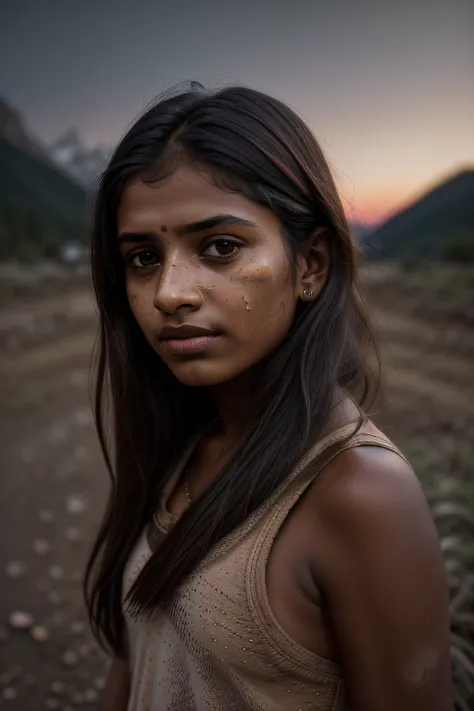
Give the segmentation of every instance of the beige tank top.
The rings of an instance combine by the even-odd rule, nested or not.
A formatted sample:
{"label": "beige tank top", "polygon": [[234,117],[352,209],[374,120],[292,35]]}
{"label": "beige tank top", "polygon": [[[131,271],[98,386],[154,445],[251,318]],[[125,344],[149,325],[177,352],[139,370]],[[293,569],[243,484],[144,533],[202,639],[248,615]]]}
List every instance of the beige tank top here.
{"label": "beige tank top", "polygon": [[[404,455],[369,421],[359,432],[344,442],[354,429],[354,425],[348,425],[317,443],[307,454],[283,484],[236,530],[220,541],[176,594],[166,610],[159,609],[150,621],[134,620],[125,612],[130,645],[130,660],[132,680],[128,711],[335,711],[346,711],[350,708],[345,698],[343,668],[336,663],[316,655],[292,640],[274,617],[267,598],[265,576],[266,564],[273,541],[291,509],[324,466],[335,456],[346,449],[361,445],[379,446]],[[124,595],[151,554],[150,531],[143,534],[130,558],[124,577]],[[192,451],[191,447],[171,477],[163,493],[157,520],[163,536],[177,519],[166,509],[166,501],[177,482]]]}

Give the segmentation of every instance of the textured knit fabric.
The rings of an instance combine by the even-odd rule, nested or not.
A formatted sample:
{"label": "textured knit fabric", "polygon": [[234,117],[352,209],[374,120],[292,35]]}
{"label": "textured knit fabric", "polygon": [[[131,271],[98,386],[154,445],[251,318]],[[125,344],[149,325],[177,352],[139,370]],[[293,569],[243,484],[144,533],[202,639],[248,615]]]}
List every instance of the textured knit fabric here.
{"label": "textured knit fabric", "polygon": [[[335,662],[319,657],[292,640],[281,627],[271,611],[266,592],[265,574],[266,564],[273,541],[292,508],[327,462],[343,450],[360,445],[375,445],[400,453],[371,423],[367,423],[357,434],[350,436],[355,426],[344,427],[316,444],[308,453],[278,490],[235,531],[220,542],[208,555],[189,580],[181,587],[166,610],[158,610],[151,621],[138,621],[126,616],[129,637],[132,680],[129,711],[293,711],[346,711],[350,708],[345,698],[343,669]],[[124,595],[151,554],[149,531],[145,532],[137,544],[125,572]],[[166,502],[181,474],[189,455],[188,450],[164,491],[157,519],[161,535],[165,535],[176,519],[166,508]]]}

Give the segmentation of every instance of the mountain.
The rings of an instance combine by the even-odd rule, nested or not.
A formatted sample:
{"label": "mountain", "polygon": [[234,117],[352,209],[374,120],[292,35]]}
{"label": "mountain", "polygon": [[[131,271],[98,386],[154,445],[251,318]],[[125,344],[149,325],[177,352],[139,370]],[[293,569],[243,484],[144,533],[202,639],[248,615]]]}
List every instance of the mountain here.
{"label": "mountain", "polygon": [[0,194],[0,259],[15,257],[22,258],[32,258],[57,255],[64,243],[73,240],[84,240],[86,236],[86,193],[83,187],[73,180],[54,164],[45,148],[32,137],[19,114],[2,101],[0,107],[0,183],[2,187]]}
{"label": "mountain", "polygon": [[87,148],[82,142],[76,130],[71,129],[62,136],[51,146],[50,151],[53,160],[59,165],[84,187],[90,188],[94,180],[104,169],[111,155],[111,151],[103,146],[97,146],[93,148]]}
{"label": "mountain", "polygon": [[456,240],[474,239],[474,170],[465,170],[443,182],[425,194],[418,200],[391,218],[366,236],[364,240],[370,257],[377,259],[410,258],[437,258],[443,255],[449,244]]}
{"label": "mountain", "polygon": [[48,149],[35,137],[31,133],[26,127],[23,120],[18,111],[8,104],[5,98],[0,97],[0,136],[27,153],[48,164],[53,166],[53,161],[49,154]]}

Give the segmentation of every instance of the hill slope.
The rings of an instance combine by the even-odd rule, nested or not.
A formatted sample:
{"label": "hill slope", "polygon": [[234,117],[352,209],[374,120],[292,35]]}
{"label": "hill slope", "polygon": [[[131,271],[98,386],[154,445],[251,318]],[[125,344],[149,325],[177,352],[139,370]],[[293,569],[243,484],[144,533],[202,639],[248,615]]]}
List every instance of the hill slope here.
{"label": "hill slope", "polygon": [[85,233],[86,201],[86,193],[84,189],[52,165],[13,144],[0,136],[0,182],[2,189],[0,196],[0,258],[50,255],[55,254],[62,243],[70,239],[84,239]]}
{"label": "hill slope", "polygon": [[368,248],[369,256],[375,258],[435,258],[440,256],[451,241],[457,238],[474,236],[474,170],[466,170],[439,185],[410,206],[393,217],[367,236],[364,241]]}

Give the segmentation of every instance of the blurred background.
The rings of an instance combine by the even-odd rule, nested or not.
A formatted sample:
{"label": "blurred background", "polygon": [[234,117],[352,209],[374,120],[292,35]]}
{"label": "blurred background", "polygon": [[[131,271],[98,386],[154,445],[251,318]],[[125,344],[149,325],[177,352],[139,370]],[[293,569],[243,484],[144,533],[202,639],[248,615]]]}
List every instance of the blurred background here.
{"label": "blurred background", "polygon": [[86,556],[107,496],[108,482],[96,440],[89,398],[89,364],[97,324],[89,277],[87,215],[92,183],[104,167],[112,149],[136,116],[159,94],[178,82],[196,78],[211,89],[238,82],[274,95],[296,108],[312,128],[331,163],[353,230],[367,253],[364,281],[377,323],[385,360],[387,384],[386,401],[376,420],[410,458],[426,491],[440,533],[450,583],[454,672],[457,709],[474,709],[474,374],[474,4],[468,0],[401,0],[397,3],[290,0],[222,2],[179,0],[166,4],[150,0],[97,2],[7,1],[1,2],[0,43],[0,437],[2,460],[0,510],[0,706],[14,710],[95,708],[105,675],[105,660],[88,633],[80,586]]}

